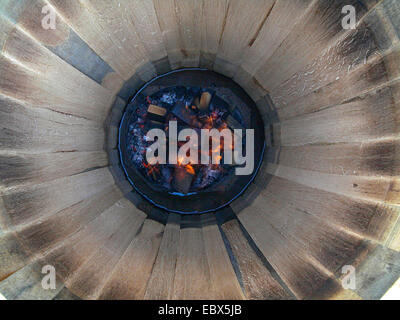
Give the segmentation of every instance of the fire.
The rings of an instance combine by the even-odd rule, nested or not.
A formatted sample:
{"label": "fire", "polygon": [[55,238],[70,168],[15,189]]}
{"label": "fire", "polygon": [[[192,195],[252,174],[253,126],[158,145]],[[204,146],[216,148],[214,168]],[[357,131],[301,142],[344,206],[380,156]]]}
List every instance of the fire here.
{"label": "fire", "polygon": [[[194,175],[196,174],[194,169],[192,165],[188,164],[184,166],[185,170],[190,174]],[[178,166],[182,166],[183,158],[178,158],[177,161]]]}
{"label": "fire", "polygon": [[212,164],[216,164],[219,165],[222,159],[222,156],[218,155],[213,157],[212,158]]}
{"label": "fire", "polygon": [[195,171],[193,167],[190,165],[186,165],[185,167],[186,171],[190,174],[195,175]]}
{"label": "fire", "polygon": [[[208,100],[197,95],[190,103],[186,96],[182,101],[176,92],[168,93],[163,92],[162,100],[158,95],[152,96],[146,96],[137,110],[136,122],[132,124],[129,147],[133,152],[132,160],[140,169],[144,176],[170,190],[177,190],[182,193],[187,193],[190,189],[197,190],[205,188],[223,176],[231,168],[226,166],[223,160],[228,159],[234,144],[226,141],[229,133],[221,131],[227,128],[232,135],[231,125],[226,118],[229,111],[225,107],[219,108],[215,104],[209,104],[213,95],[209,94]],[[199,141],[203,144],[203,140],[196,140],[191,141],[190,150],[184,155],[175,156],[175,166],[167,165],[165,160],[157,162],[147,158],[146,150],[149,141],[144,135],[145,128],[152,127],[157,127],[162,129],[172,137],[178,128],[178,121],[180,129],[185,126],[190,128],[198,135],[202,134],[202,129],[214,130],[210,135],[207,148],[199,148]],[[168,146],[177,150],[187,143],[191,136],[187,136],[185,141],[167,138]],[[194,149],[196,158],[187,159]],[[229,156],[224,154],[225,150],[225,144],[230,152]],[[167,108],[161,101],[175,106]],[[218,136],[215,131],[221,132]],[[177,124],[172,125],[173,121]]]}
{"label": "fire", "polygon": [[178,158],[177,160],[178,166],[181,166],[184,159],[182,158]]}
{"label": "fire", "polygon": [[218,146],[214,149],[212,150],[213,152],[214,153],[218,152],[222,149],[220,144],[219,146]]}

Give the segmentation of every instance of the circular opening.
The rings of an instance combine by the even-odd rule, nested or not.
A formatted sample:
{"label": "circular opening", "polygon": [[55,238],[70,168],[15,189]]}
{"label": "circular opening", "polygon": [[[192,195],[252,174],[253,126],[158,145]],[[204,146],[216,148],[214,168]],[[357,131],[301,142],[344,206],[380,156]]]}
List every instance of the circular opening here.
{"label": "circular opening", "polygon": [[265,147],[264,130],[262,119],[255,104],[242,88],[230,79],[209,70],[196,68],[177,70],[155,78],[143,86],[132,99],[124,112],[119,130],[119,141],[118,146],[122,165],[128,180],[135,190],[154,205],[167,211],[185,214],[196,214],[214,211],[224,207],[240,196],[253,180],[261,164]]}

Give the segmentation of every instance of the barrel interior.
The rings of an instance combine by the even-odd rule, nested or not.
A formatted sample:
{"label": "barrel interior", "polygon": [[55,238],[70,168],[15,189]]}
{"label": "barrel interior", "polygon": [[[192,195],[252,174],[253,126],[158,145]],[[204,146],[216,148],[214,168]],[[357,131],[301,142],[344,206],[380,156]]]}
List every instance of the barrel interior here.
{"label": "barrel interior", "polygon": [[[355,9],[356,29],[343,28],[343,1],[291,0],[149,0],[142,1],[58,0],[3,0],[0,5],[0,292],[7,299],[381,299],[396,283],[400,275],[399,164],[400,2],[396,0],[350,0],[345,3]],[[265,147],[258,173],[243,192],[227,205],[207,213],[185,215],[153,205],[127,179],[118,147],[121,119],[132,97],[150,80],[174,71],[189,68],[206,69],[236,83],[254,103],[261,127],[260,145]],[[47,265],[54,266],[57,278],[55,290],[42,290],[42,268]],[[355,270],[356,286],[348,285],[348,271]]]}

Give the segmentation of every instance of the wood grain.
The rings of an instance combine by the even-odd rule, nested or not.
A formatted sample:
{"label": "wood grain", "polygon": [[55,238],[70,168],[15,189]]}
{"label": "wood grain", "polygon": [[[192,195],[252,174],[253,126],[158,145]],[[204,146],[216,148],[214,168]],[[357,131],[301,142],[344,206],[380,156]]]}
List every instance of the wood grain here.
{"label": "wood grain", "polygon": [[214,299],[213,295],[211,278],[203,236],[202,229],[198,227],[193,228],[187,228],[181,229],[179,247],[175,273],[177,275],[174,280],[174,290],[173,299],[181,300],[200,299]]}
{"label": "wood grain", "polygon": [[290,299],[290,296],[274,278],[250,245],[240,229],[239,223],[235,220],[232,220],[223,224],[222,229],[228,240],[238,264],[245,291],[246,299],[267,300]]}
{"label": "wood grain", "polygon": [[118,231],[118,232],[108,239],[104,246],[99,249],[93,255],[65,284],[71,292],[80,297],[86,299],[93,299],[97,298],[104,286],[108,277],[129,245],[136,235],[145,218],[145,214],[137,209],[128,199],[123,199],[118,202],[118,210],[126,211],[130,214],[130,218]]}
{"label": "wood grain", "polygon": [[164,226],[161,224],[152,220],[146,219],[139,233],[130,244],[111,274],[98,299],[118,299],[122,300],[131,299],[144,299],[148,281],[150,278],[152,270],[161,242]]}
{"label": "wood grain", "polygon": [[0,149],[6,154],[11,154],[15,151],[33,154],[64,152],[87,151],[98,151],[103,149],[104,141],[104,132],[102,127],[95,122],[43,108],[36,108],[31,104],[24,101],[13,99],[0,94],[0,112],[1,136],[2,142]]}
{"label": "wood grain", "polygon": [[180,223],[181,217],[177,214],[169,213],[168,221],[164,231],[159,251],[146,290],[145,299],[158,300],[170,299],[173,297],[174,289],[175,268],[178,255],[178,244],[180,241]]}
{"label": "wood grain", "polygon": [[219,46],[214,66],[214,70],[227,76],[231,77],[235,74],[237,69],[240,64],[246,48],[252,44],[253,38],[258,36],[259,30],[263,25],[268,17],[275,0],[259,0],[253,1],[251,6],[248,5],[248,1],[240,0],[228,2],[227,12],[224,21],[223,28],[219,40]]}
{"label": "wood grain", "polygon": [[9,227],[17,225],[21,223],[27,223],[37,218],[56,213],[58,211],[64,209],[97,193],[106,187],[114,184],[113,179],[107,168],[104,168],[73,176],[57,179],[53,181],[31,186],[26,186],[15,189],[11,189],[2,192],[2,198]]}
{"label": "wood grain", "polygon": [[210,272],[210,277],[212,282],[214,293],[214,299],[231,300],[241,300],[245,298],[233,268],[219,229],[214,216],[212,216],[212,220],[202,227],[203,235],[204,245]]}

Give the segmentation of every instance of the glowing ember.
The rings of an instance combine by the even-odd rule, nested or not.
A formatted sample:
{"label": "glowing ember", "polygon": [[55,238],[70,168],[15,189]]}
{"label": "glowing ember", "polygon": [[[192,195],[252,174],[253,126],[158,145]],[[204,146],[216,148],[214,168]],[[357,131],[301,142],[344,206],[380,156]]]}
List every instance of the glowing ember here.
{"label": "glowing ember", "polygon": [[195,171],[193,167],[190,165],[186,165],[185,168],[187,172],[193,175],[195,175]]}

